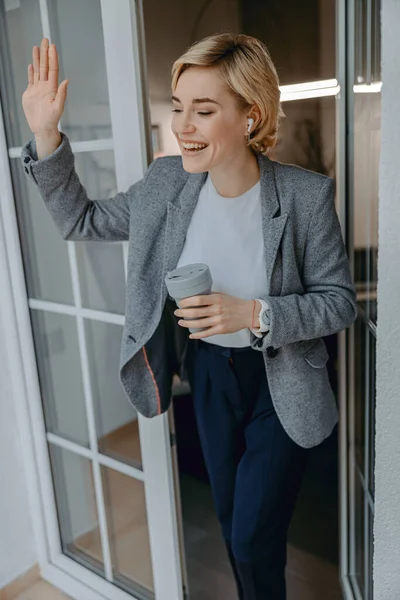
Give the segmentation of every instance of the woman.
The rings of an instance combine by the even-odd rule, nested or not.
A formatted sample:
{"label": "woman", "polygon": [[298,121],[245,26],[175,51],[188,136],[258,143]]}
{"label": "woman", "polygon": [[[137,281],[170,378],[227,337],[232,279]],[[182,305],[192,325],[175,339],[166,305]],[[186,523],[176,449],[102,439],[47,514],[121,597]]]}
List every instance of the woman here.
{"label": "woman", "polygon": [[[129,240],[126,315],[121,353],[120,378],[128,397],[142,415],[153,417],[169,409],[173,373],[187,374],[192,388],[196,418],[217,511],[241,600],[284,600],[285,592],[286,536],[309,451],[329,435],[338,419],[337,409],[326,371],[327,353],[322,337],[347,328],[356,318],[355,293],[334,204],[334,184],[330,178],[293,166],[271,161],[265,154],[276,142],[281,111],[278,75],[263,43],[246,35],[214,35],[195,44],[175,62],[172,71],[173,131],[183,155],[153,160],[143,179],[107,201],[90,201],[74,170],[74,158],[67,137],[56,128],[65,104],[68,81],[58,84],[58,60],[55,46],[42,39],[41,49],[34,47],[23,104],[26,118],[35,137],[22,149],[22,160],[29,178],[36,184],[64,240]],[[183,300],[178,309],[169,298],[164,281],[167,271],[192,262],[207,262],[214,280],[213,293]],[[188,327],[202,327],[201,331],[189,336]]]}

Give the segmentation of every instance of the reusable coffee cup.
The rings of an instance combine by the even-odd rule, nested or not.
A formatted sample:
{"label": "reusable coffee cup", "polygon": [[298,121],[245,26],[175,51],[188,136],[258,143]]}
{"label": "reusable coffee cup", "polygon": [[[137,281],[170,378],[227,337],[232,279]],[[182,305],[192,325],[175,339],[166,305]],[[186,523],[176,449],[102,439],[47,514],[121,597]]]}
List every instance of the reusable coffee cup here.
{"label": "reusable coffee cup", "polygon": [[[169,294],[175,301],[178,307],[180,301],[186,298],[198,295],[210,294],[213,282],[209,267],[205,264],[201,263],[195,263],[180,267],[172,271],[168,272],[165,278],[165,282]],[[189,328],[191,333],[204,330],[206,328]]]}

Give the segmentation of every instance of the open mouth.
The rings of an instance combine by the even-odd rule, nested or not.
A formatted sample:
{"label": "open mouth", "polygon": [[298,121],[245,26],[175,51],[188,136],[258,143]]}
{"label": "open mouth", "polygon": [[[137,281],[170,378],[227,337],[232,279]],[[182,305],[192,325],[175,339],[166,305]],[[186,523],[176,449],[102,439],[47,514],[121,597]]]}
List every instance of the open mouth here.
{"label": "open mouth", "polygon": [[188,155],[196,155],[204,151],[208,146],[208,145],[193,144],[187,145],[183,145],[184,144],[181,145],[183,154]]}

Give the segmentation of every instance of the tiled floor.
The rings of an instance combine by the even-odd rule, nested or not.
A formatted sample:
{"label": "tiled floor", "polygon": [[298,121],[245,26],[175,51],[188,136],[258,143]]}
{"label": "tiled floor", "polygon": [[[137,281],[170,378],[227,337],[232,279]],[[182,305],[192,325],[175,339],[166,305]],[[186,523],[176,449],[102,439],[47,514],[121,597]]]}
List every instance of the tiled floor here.
{"label": "tiled floor", "polygon": [[69,596],[67,596],[46,582],[44,581],[38,581],[36,584],[17,597],[15,600],[71,600]]}
{"label": "tiled floor", "polygon": [[[305,579],[294,570],[296,561],[296,549],[289,549],[289,561],[293,566],[288,568],[287,577],[288,588],[287,595],[287,600],[328,600],[340,600],[341,596],[332,589],[329,589],[329,566],[318,564],[314,562],[313,568],[316,568],[317,572],[321,578],[317,584],[314,576],[312,581]],[[195,596],[196,600],[237,600],[230,575],[216,568],[213,573],[209,572],[209,584],[212,584],[213,590],[211,594],[205,589],[197,591]],[[39,581],[32,587],[17,597],[15,600],[72,600],[67,596],[46,582],[44,581]],[[198,576],[204,578],[204,568],[200,565]],[[312,557],[303,557],[299,560],[310,560],[310,567],[313,562]],[[194,567],[192,564],[192,575],[194,575]],[[322,579],[327,575],[327,579]]]}
{"label": "tiled floor", "polygon": [[[212,505],[212,501],[208,485],[184,475],[181,480],[184,532],[190,595],[190,600],[237,600],[234,581],[216,517]],[[339,587],[337,566],[289,543],[286,577],[287,581],[287,600],[341,600],[342,596]]]}

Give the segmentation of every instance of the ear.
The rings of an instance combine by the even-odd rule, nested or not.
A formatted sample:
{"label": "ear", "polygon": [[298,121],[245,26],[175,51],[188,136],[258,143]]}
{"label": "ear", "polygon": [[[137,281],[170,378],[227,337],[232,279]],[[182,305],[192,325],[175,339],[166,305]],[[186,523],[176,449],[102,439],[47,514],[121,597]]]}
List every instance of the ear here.
{"label": "ear", "polygon": [[254,124],[252,128],[253,131],[259,124],[261,120],[261,113],[259,108],[257,105],[253,105],[251,109],[247,115],[247,118],[253,118],[254,120]]}

